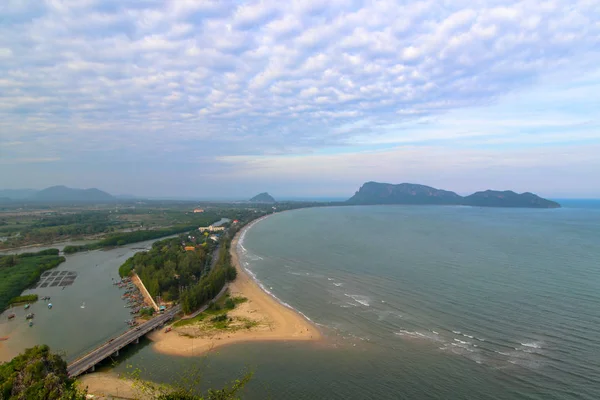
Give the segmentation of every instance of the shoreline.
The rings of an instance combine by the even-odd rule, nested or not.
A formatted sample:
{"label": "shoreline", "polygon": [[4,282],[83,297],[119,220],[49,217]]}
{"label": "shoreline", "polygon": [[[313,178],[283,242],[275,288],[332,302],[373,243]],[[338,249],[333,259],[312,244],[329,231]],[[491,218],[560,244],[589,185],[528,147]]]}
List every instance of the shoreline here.
{"label": "shoreline", "polygon": [[318,328],[306,317],[298,311],[286,305],[274,296],[265,291],[240,263],[238,252],[238,244],[248,230],[257,223],[274,214],[270,214],[253,221],[241,229],[232,240],[230,251],[232,262],[238,273],[235,280],[229,284],[229,292],[232,297],[242,297],[249,299],[229,312],[232,317],[251,321],[257,325],[252,328],[219,332],[212,334],[190,337],[198,333],[191,328],[175,328],[170,332],[159,331],[151,333],[148,337],[152,342],[152,347],[155,351],[165,354],[181,356],[196,356],[201,355],[216,348],[236,343],[241,343],[255,341],[318,341],[322,339],[322,335]]}

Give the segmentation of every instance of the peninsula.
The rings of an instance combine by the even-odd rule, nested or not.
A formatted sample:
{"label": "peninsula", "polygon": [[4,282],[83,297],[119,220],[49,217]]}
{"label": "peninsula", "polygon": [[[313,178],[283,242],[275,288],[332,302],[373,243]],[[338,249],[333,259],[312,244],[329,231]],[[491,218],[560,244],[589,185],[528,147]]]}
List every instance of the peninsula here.
{"label": "peninsula", "polygon": [[483,207],[541,208],[560,208],[560,204],[528,192],[520,194],[510,191],[500,191],[490,190],[482,191],[463,197],[454,192],[438,189],[423,185],[407,183],[395,184],[372,182],[366,182],[345,204],[358,205],[410,204],[415,205],[463,205]]}
{"label": "peninsula", "polygon": [[[153,346],[155,350],[162,353],[183,356],[196,356],[218,347],[231,344],[252,341],[305,341],[318,340],[322,337],[318,329],[309,321],[297,312],[285,306],[263,290],[254,279],[252,279],[241,265],[237,252],[238,242],[245,229],[251,228],[251,224],[235,235],[230,248],[231,260],[237,271],[236,279],[229,284],[229,294],[228,298],[238,304],[226,314],[229,322],[229,328],[219,324],[207,324],[202,315],[195,321],[188,323],[176,323],[170,332],[158,331],[149,335],[149,339],[153,341]],[[218,319],[218,315],[211,320]]]}

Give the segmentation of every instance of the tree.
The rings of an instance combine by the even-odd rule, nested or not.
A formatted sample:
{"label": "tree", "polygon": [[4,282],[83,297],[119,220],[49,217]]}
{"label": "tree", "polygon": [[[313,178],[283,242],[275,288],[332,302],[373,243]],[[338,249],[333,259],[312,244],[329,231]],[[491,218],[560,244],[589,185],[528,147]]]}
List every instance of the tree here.
{"label": "tree", "polygon": [[67,364],[59,355],[51,353],[49,348],[46,344],[28,349],[23,353],[7,363],[0,365],[0,398],[8,400],[39,400],[85,400],[85,393],[76,389],[74,380],[69,378],[67,374]]}

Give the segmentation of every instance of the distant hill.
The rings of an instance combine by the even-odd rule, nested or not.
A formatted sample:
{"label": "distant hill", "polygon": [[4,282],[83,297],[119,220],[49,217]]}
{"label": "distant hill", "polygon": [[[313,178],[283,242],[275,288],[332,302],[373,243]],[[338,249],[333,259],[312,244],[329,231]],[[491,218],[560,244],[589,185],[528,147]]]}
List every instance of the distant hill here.
{"label": "distant hill", "polygon": [[513,207],[536,208],[557,208],[561,206],[557,203],[540,197],[531,193],[518,194],[511,191],[495,191],[489,190],[475,193],[469,196],[463,197],[453,192],[422,185],[406,183],[398,184],[393,184],[373,182],[366,182],[346,203],[359,205],[394,204],[430,205],[465,205],[485,207]]}
{"label": "distant hill", "polygon": [[0,189],[0,198],[6,198],[14,200],[17,200],[29,198],[39,191],[32,189]]}
{"label": "distant hill", "polygon": [[249,201],[255,203],[276,203],[276,201],[271,195],[266,192],[263,192],[251,198]]}
{"label": "distant hill", "polygon": [[348,202],[354,204],[427,204],[436,205],[461,204],[462,197],[453,192],[437,189],[427,186],[416,184],[405,183],[399,184],[392,184],[372,182],[366,182],[359,190]]}
{"label": "distant hill", "polygon": [[499,191],[487,190],[485,191],[481,191],[465,197],[464,198],[463,204],[467,205],[489,207],[513,207],[536,208],[559,208],[560,204],[556,202],[542,198],[532,193],[527,192],[525,193],[519,194],[512,191]]}
{"label": "distant hill", "polygon": [[105,192],[95,188],[87,189],[76,189],[63,186],[53,186],[40,191],[31,196],[30,200],[41,202],[95,202],[93,203],[109,202],[116,201],[115,197]]}

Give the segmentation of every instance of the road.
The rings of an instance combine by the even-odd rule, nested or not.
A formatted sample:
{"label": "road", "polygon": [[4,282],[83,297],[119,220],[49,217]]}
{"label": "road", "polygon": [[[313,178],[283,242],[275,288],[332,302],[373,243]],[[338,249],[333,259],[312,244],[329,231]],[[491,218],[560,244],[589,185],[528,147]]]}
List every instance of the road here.
{"label": "road", "polygon": [[119,350],[143,336],[149,332],[163,325],[174,317],[180,311],[182,306],[178,305],[173,308],[158,316],[128,331],[117,337],[112,339],[95,349],[74,361],[67,368],[67,372],[70,377],[75,377],[84,373],[103,360],[111,356]]}

